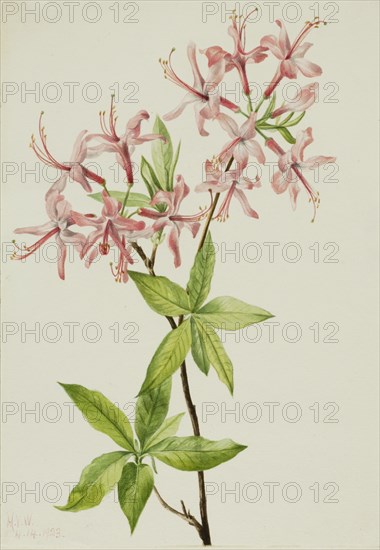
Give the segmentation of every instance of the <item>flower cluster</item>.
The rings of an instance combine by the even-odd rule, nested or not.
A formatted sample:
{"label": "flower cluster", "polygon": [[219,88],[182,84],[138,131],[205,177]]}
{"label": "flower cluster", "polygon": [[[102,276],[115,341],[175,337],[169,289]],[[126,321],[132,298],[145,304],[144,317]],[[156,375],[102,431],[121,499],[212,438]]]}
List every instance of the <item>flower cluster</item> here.
{"label": "flower cluster", "polygon": [[[117,120],[113,97],[109,114],[100,112],[100,133],[81,132],[75,142],[69,162],[59,162],[49,150],[41,113],[39,124],[39,140],[32,136],[31,147],[40,161],[59,170],[60,176],[45,195],[48,222],[42,225],[16,229],[16,233],[29,233],[41,237],[36,243],[27,247],[16,247],[14,259],[24,259],[32,254],[48,240],[54,237],[59,248],[58,272],[61,279],[65,279],[65,262],[68,244],[73,246],[89,268],[97,257],[108,255],[112,245],[118,248],[119,259],[112,272],[117,281],[128,281],[128,266],[133,263],[133,253],[140,239],[150,239],[152,243],[152,258],[147,260],[152,269],[157,247],[166,238],[177,268],[181,262],[179,241],[182,229],[187,228],[195,238],[203,219],[227,220],[231,201],[237,199],[246,215],[258,219],[258,214],[249,203],[246,192],[262,186],[261,178],[250,179],[246,173],[251,157],[262,166],[267,160],[258,139],[263,138],[265,147],[276,155],[278,166],[270,182],[274,191],[279,194],[288,191],[294,209],[300,189],[305,189],[314,208],[313,222],[320,197],[304,176],[304,169],[313,170],[324,164],[334,162],[336,158],[328,156],[315,156],[304,160],[304,148],[313,142],[312,129],[299,130],[295,138],[289,129],[296,126],[316,100],[318,85],[314,82],[301,87],[295,99],[276,106],[276,90],[283,79],[295,79],[302,75],[309,78],[322,74],[321,67],[304,58],[312,44],[304,41],[307,35],[324,22],[317,19],[307,23],[292,43],[283,22],[276,20],[280,35],[265,35],[254,48],[248,49],[246,45],[246,32],[250,17],[241,18],[234,14],[228,32],[233,41],[233,50],[229,52],[216,45],[198,51],[194,43],[189,44],[187,53],[193,75],[193,84],[187,84],[173,68],[173,48],[167,60],[160,60],[166,78],[185,90],[186,94],[179,106],[163,117],[166,122],[178,117],[189,104],[193,105],[197,127],[201,137],[210,135],[204,126],[215,120],[228,137],[228,141],[218,153],[204,163],[204,178],[193,186],[196,192],[208,192],[212,203],[195,214],[181,213],[182,203],[191,191],[182,174],[175,174],[179,151],[174,155],[170,136],[164,123],[158,117],[152,133],[142,134],[141,125],[151,117],[146,110],[141,110],[127,122],[124,133],[118,133],[116,127]],[[112,153],[125,174],[125,191],[110,191],[104,178],[86,167],[85,162],[106,153]],[[255,106],[252,102],[248,66],[263,62],[272,54],[278,61],[278,67],[262,97]],[[78,183],[92,197],[103,203],[100,214],[76,212],[64,196],[68,182]],[[136,146],[152,141],[153,167],[142,155],[140,162],[141,176],[148,194],[130,192],[135,183],[132,160]],[[236,71],[241,84],[243,107],[228,100],[220,94],[222,80],[230,71]],[[198,61],[202,56],[209,72],[203,77]],[[277,135],[292,146],[288,152],[277,142]],[[90,228],[86,236],[75,228]],[[101,193],[92,193],[94,184],[101,189]]]}

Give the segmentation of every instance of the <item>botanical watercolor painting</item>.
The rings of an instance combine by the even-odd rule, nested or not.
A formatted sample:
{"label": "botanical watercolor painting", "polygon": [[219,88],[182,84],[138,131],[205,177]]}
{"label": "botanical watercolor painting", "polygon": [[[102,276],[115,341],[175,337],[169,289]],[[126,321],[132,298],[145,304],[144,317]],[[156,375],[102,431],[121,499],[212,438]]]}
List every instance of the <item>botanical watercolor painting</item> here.
{"label": "botanical watercolor painting", "polygon": [[[317,227],[321,196],[314,177],[323,166],[336,164],[335,150],[327,151],[318,138],[319,128],[308,123],[309,110],[324,110],[324,105],[318,101],[318,78],[322,75],[323,59],[313,55],[313,42],[323,40],[323,32],[329,31],[329,19],[317,16],[299,24],[297,32],[281,18],[273,20],[271,34],[260,33],[260,21],[253,23],[258,8],[232,11],[228,22],[220,25],[220,34],[229,38],[228,50],[218,44],[218,35],[210,33],[208,43],[194,44],[190,29],[184,23],[182,32],[188,36],[187,50],[174,48],[158,61],[162,68],[162,80],[152,84],[164,94],[166,87],[176,87],[179,101],[169,112],[153,113],[148,104],[140,109],[119,107],[114,94],[110,94],[108,109],[100,111],[91,128],[72,136],[72,154],[68,161],[58,146],[51,146],[46,133],[54,135],[54,106],[35,113],[36,127],[29,145],[38,162],[60,173],[55,182],[36,186],[35,198],[45,204],[46,219],[36,220],[31,209],[29,219],[15,219],[14,262],[23,263],[24,285],[29,286],[28,262],[47,242],[55,242],[58,250],[55,272],[51,265],[45,266],[64,286],[71,277],[68,257],[72,252],[88,273],[88,290],[93,272],[109,264],[109,285],[120,284],[120,300],[128,300],[129,287],[135,287],[141,296],[141,312],[153,310],[157,325],[166,326],[166,333],[152,356],[142,353],[139,366],[145,370],[140,388],[131,386],[121,364],[119,373],[129,400],[137,399],[134,422],[115,404],[112,392],[104,392],[98,377],[83,384],[62,372],[58,384],[88,423],[88,427],[108,436],[110,445],[100,438],[98,452],[88,464],[80,463],[71,475],[78,480],[66,500],[54,506],[63,515],[97,508],[111,491],[116,491],[118,503],[132,536],[151,499],[156,499],[167,513],[160,519],[163,530],[170,530],[172,522],[183,521],[189,526],[188,538],[177,543],[211,546],[218,529],[209,519],[210,506],[205,479],[209,471],[225,463],[224,468],[239,468],[240,454],[257,452],[227,430],[222,440],[203,435],[197,404],[197,388],[191,385],[191,373],[197,368],[208,384],[222,384],[231,397],[239,396],[239,385],[234,384],[234,366],[222,335],[223,331],[238,332],[276,317],[277,311],[260,300],[260,289],[256,289],[257,302],[249,303],[232,295],[215,295],[212,290],[214,273],[224,268],[218,261],[212,230],[216,223],[227,232],[230,216],[248,217],[253,228],[262,221],[257,199],[263,189],[271,189],[274,195],[287,196],[289,202],[280,201],[275,208],[288,209],[289,218],[297,208],[306,212],[298,228],[301,234],[306,223]],[[191,147],[171,127],[172,121],[193,110],[192,133],[202,137],[203,165],[200,180],[190,182],[181,159],[191,159]],[[197,495],[198,509],[190,508],[179,484],[175,503],[168,498],[159,473],[168,467],[193,476],[193,491]],[[98,165],[115,161],[123,175],[121,183],[112,181],[91,165],[95,158]],[[267,64],[267,84],[260,98],[253,99],[251,85],[258,67],[264,71]],[[241,86],[240,102],[233,101],[223,93],[226,75],[234,75]],[[162,276],[156,266],[163,248],[170,252],[169,276]],[[181,389],[186,408],[168,415],[173,394]],[[183,271],[184,257],[192,259],[186,285],[178,285],[178,272]],[[290,82],[297,82],[297,95],[285,102],[281,88]],[[73,189],[87,197],[87,207],[77,207],[71,196]],[[208,135],[218,134],[223,144],[218,151],[208,147]],[[148,44],[153,65],[161,44]],[[269,178],[259,169],[269,161],[275,166]],[[182,245],[185,235],[192,237],[192,250]],[[199,197],[199,210],[188,207],[193,197]],[[185,417],[189,420],[190,432],[181,427]],[[70,112],[64,132],[70,134]],[[192,73],[191,81],[183,76]],[[108,536],[112,545],[112,528]]]}

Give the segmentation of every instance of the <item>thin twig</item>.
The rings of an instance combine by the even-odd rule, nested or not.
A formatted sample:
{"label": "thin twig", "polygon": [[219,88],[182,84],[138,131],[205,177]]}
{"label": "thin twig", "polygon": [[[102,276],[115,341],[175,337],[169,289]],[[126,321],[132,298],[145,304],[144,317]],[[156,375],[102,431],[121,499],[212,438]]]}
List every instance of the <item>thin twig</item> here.
{"label": "thin twig", "polygon": [[184,504],[181,500],[181,504],[185,513],[183,513],[177,510],[171,506],[164,500],[155,486],[154,485],[153,489],[159,501],[164,508],[171,512],[185,521],[190,525],[195,527],[199,533],[202,531],[202,526],[195,517],[188,513]]}

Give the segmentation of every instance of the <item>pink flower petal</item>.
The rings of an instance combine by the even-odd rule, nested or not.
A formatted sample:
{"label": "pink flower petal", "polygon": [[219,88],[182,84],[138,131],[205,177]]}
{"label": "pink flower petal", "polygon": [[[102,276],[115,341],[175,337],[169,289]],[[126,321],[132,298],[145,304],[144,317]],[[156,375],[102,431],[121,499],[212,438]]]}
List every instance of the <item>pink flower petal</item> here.
{"label": "pink flower petal", "polygon": [[326,156],[313,156],[308,159],[302,163],[300,163],[301,168],[306,168],[310,170],[318,169],[321,166],[330,163],[335,163],[336,161],[336,157]]}
{"label": "pink flower petal", "polygon": [[14,233],[19,234],[23,234],[23,233],[35,235],[44,235],[54,228],[57,225],[52,221],[47,222],[47,223],[37,226],[22,227],[14,230]]}
{"label": "pink flower petal", "polygon": [[256,140],[252,139],[250,140],[245,142],[245,146],[248,151],[250,155],[254,156],[260,164],[264,164],[265,162],[265,155],[260,145]]}
{"label": "pink flower petal", "polygon": [[194,79],[194,88],[200,91],[203,89],[204,81],[199,69],[196,57],[196,46],[194,42],[190,42],[187,48],[187,53],[188,57],[191,67]]}
{"label": "pink flower petal", "polygon": [[255,113],[251,113],[248,119],[241,125],[239,133],[240,137],[245,140],[249,140],[253,138],[256,134],[256,130],[255,126],[256,124],[257,114]]}
{"label": "pink flower petal", "polygon": [[296,181],[289,185],[289,191],[291,203],[293,210],[297,209],[296,208],[296,204],[298,195],[300,191],[300,188],[297,182]]}
{"label": "pink flower petal", "polygon": [[194,109],[196,122],[198,130],[201,136],[207,137],[210,134],[204,129],[205,119],[203,115],[202,117],[202,110],[204,106],[202,101],[196,101],[194,104]]}
{"label": "pink flower petal", "polygon": [[168,237],[168,246],[174,257],[174,265],[177,269],[181,264],[181,259],[179,247],[179,239],[180,231],[177,226],[176,224],[173,224]]}
{"label": "pink flower petal", "polygon": [[217,120],[220,124],[221,126],[228,134],[232,139],[240,136],[239,127],[236,121],[231,117],[223,113],[220,113],[217,118]]}
{"label": "pink flower petal", "polygon": [[290,41],[284,23],[280,20],[275,20],[276,24],[280,27],[280,32],[278,42],[279,46],[284,57],[287,55],[291,47]]}
{"label": "pink flower petal", "polygon": [[296,65],[294,60],[292,59],[288,59],[281,62],[280,67],[281,75],[290,79],[295,79],[297,76],[297,65]]}
{"label": "pink flower petal", "polygon": [[314,77],[319,76],[323,73],[321,67],[303,58],[296,58],[295,57],[294,62],[303,75],[307,77]]}
{"label": "pink flower petal", "polygon": [[63,280],[65,279],[65,262],[67,254],[67,250],[65,245],[61,239],[59,234],[56,235],[56,240],[58,247],[58,251],[59,255],[57,264],[59,277]]}
{"label": "pink flower petal", "polygon": [[140,110],[136,115],[129,120],[126,126],[126,133],[130,135],[133,138],[137,138],[140,134],[141,128],[141,124],[143,120],[148,120],[150,117],[147,111],[143,110]]}
{"label": "pink flower petal", "polygon": [[276,171],[273,176],[271,184],[274,191],[278,194],[282,194],[287,189],[289,185],[291,180],[289,179],[290,173],[289,175],[290,170],[287,172]]}
{"label": "pink flower petal", "polygon": [[260,45],[264,48],[268,48],[271,52],[277,59],[281,60],[285,59],[279,46],[277,38],[273,35],[265,35],[260,41]]}
{"label": "pink flower petal", "polygon": [[163,116],[164,121],[169,121],[174,119],[181,115],[184,110],[187,106],[188,105],[195,102],[199,100],[200,99],[190,93],[187,93],[182,100],[178,106],[173,110]]}
{"label": "pink flower petal", "polygon": [[239,201],[242,207],[245,214],[250,217],[258,219],[259,217],[256,211],[252,209],[245,194],[242,190],[235,188],[234,193],[235,198]]}
{"label": "pink flower petal", "polygon": [[304,150],[307,146],[313,142],[312,129],[313,128],[309,127],[304,131],[299,131],[296,137],[296,142],[291,148],[291,153],[292,161],[296,163],[303,162],[304,156]]}

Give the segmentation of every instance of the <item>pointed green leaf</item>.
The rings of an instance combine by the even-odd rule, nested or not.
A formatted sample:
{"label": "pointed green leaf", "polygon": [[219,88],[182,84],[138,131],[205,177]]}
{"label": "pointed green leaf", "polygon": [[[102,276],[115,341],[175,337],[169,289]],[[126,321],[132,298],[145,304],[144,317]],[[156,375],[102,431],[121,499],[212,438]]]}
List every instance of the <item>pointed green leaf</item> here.
{"label": "pointed green leaf", "polygon": [[169,180],[170,188],[167,190],[171,191],[173,190],[174,174],[177,165],[181,147],[181,142],[179,142],[170,170],[169,176]]}
{"label": "pointed green leaf", "polygon": [[120,506],[127,518],[131,529],[131,534],[134,531],[140,516],[153,489],[154,483],[153,471],[149,465],[145,464],[136,464],[132,462],[125,465],[118,486],[118,497]]}
{"label": "pointed green leaf", "polygon": [[68,384],[60,384],[64,389],[82,413],[85,418],[91,425],[95,429],[109,436],[119,445],[129,451],[134,451],[133,436],[133,432],[129,421],[125,414],[100,392],[90,390],[80,385]]}
{"label": "pointed green leaf", "polygon": [[271,99],[263,116],[264,119],[269,118],[275,107],[276,101],[276,93],[274,92]]}
{"label": "pointed green leaf", "polygon": [[238,444],[229,439],[218,441],[213,441],[197,436],[192,436],[188,437],[172,437],[164,440],[150,449],[149,453],[159,460],[172,467],[180,470],[189,471],[201,471],[213,468],[233,458],[247,447]]}
{"label": "pointed green leaf", "polygon": [[304,111],[297,117],[289,122],[287,120],[286,125],[284,120],[281,124],[286,126],[287,127],[295,126],[296,125],[302,120],[306,113],[306,111]]}
{"label": "pointed green leaf", "polygon": [[192,317],[191,322],[192,343],[191,348],[193,358],[196,364],[203,373],[207,375],[209,371],[210,366],[210,362],[207,354],[206,347],[197,327],[195,320]]}
{"label": "pointed green leaf", "polygon": [[170,331],[165,337],[156,351],[148,367],[147,373],[139,395],[158,387],[178,369],[184,360],[191,346],[191,335],[190,320],[187,319],[175,329]]}
{"label": "pointed green leaf", "polygon": [[172,141],[169,133],[163,121],[157,116],[153,128],[153,133],[162,135],[166,139],[166,143],[160,139],[152,140],[152,156],[153,162],[158,179],[165,190],[170,190],[170,183],[169,178],[172,165],[173,153]]}
{"label": "pointed green leaf", "polygon": [[240,330],[249,325],[261,322],[273,317],[271,313],[256,306],[252,306],[240,300],[227,296],[223,296],[214,299],[205,305],[197,314],[204,322],[211,323],[217,328],[225,330]]}
{"label": "pointed green leaf", "polygon": [[162,425],[152,437],[146,442],[145,447],[148,453],[149,448],[155,445],[166,438],[174,436],[177,432],[181,421],[185,413],[180,413],[180,414],[170,417],[164,421]]}
{"label": "pointed green leaf", "polygon": [[111,491],[120,478],[127,459],[133,454],[122,451],[117,451],[101,455],[94,459],[82,472],[79,482],[70,493],[66,506],[56,506],[56,508],[62,511],[67,511],[76,512],[94,507],[100,504],[105,495]]}
{"label": "pointed green leaf", "polygon": [[216,371],[221,382],[227,386],[231,394],[233,394],[233,365],[225,350],[219,337],[209,323],[203,323],[200,318],[194,316],[200,336],[204,343],[207,355],[212,365]]}
{"label": "pointed green leaf", "polygon": [[143,180],[147,188],[149,194],[152,198],[156,192],[163,189],[157,177],[153,168],[144,156],[142,155],[140,165],[140,172]]}
{"label": "pointed green leaf", "polygon": [[[146,207],[150,206],[150,197],[146,195],[140,193],[130,192],[126,205],[128,207]],[[122,203],[124,202],[125,192],[119,191],[109,191],[109,194],[118,201]],[[89,195],[90,197],[100,202],[104,202],[103,201],[102,193],[94,193]]]}
{"label": "pointed green leaf", "polygon": [[172,382],[169,377],[162,385],[155,389],[140,396],[137,401],[136,406],[136,411],[135,430],[141,444],[142,448],[144,448],[145,441],[153,435],[162,424],[166,417],[168,411],[170,399]]}
{"label": "pointed green leaf", "polygon": [[185,290],[177,284],[162,276],[155,276],[133,271],[128,271],[129,275],[136,285],[138,289],[149,306],[158,314],[168,316],[177,316],[190,313],[189,299]]}
{"label": "pointed green leaf", "polygon": [[279,127],[277,128],[279,132],[286,141],[291,144],[295,144],[296,142],[296,140],[295,139],[287,128],[283,127]]}
{"label": "pointed green leaf", "polygon": [[[290,121],[294,114],[294,112],[292,112],[284,119],[283,119],[279,125],[283,126],[287,126],[287,124],[286,123]],[[281,114],[280,116],[276,118],[276,121],[280,119],[281,118]]]}
{"label": "pointed green leaf", "polygon": [[208,232],[204,245],[201,250],[197,252],[194,263],[190,273],[190,278],[187,287],[187,291],[189,295],[191,310],[196,312],[201,307],[208,295],[210,290],[211,282],[213,276],[215,263],[215,249],[212,241],[210,232]]}

